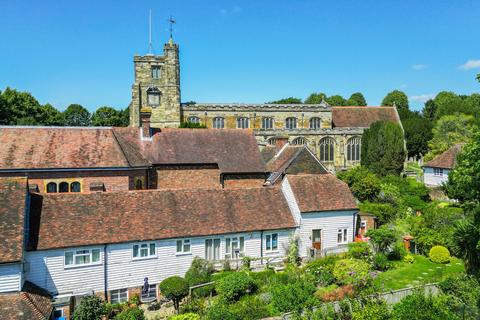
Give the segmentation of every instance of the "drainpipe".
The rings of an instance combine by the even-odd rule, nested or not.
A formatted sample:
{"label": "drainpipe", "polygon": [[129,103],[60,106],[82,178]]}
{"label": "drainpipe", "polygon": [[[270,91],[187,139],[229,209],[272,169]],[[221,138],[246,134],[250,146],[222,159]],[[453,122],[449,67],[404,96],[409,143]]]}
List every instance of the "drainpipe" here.
{"label": "drainpipe", "polygon": [[261,234],[261,253],[260,251],[261,255],[261,263],[263,266],[263,235],[264,231],[262,229]]}
{"label": "drainpipe", "polygon": [[108,295],[107,272],[107,246],[105,243],[103,252],[104,254],[104,289],[105,301],[108,302]]}

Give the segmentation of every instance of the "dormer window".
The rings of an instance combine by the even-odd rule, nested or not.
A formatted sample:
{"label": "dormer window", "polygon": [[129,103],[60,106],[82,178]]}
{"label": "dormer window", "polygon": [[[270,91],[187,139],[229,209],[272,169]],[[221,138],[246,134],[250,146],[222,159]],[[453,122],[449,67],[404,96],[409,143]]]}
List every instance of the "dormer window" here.
{"label": "dormer window", "polygon": [[147,90],[147,95],[148,105],[151,106],[159,106],[160,104],[160,100],[161,92],[155,87],[149,87]]}
{"label": "dormer window", "polygon": [[161,67],[159,66],[152,66],[151,70],[151,74],[153,79],[160,79],[161,75]]}

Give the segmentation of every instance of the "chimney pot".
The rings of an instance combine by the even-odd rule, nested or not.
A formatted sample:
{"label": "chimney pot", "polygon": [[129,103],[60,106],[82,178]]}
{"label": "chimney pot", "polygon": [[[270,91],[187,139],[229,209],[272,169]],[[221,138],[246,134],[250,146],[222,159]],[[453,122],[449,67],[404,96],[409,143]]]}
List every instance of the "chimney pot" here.
{"label": "chimney pot", "polygon": [[141,126],[142,130],[142,134],[144,138],[150,138],[152,137],[151,122],[151,111],[147,110],[141,110],[140,114]]}

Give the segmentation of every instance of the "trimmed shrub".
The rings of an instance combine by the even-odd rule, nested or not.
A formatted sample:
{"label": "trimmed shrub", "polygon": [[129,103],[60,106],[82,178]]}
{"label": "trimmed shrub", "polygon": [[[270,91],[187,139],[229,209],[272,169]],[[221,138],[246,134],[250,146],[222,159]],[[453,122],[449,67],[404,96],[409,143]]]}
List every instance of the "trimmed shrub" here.
{"label": "trimmed shrub", "polygon": [[172,317],[168,318],[168,320],[201,320],[200,315],[199,315],[195,313],[183,313],[185,314],[176,315]]}
{"label": "trimmed shrub", "polygon": [[370,269],[370,265],[366,262],[358,259],[343,259],[335,262],[335,267],[333,271],[333,275],[339,284],[352,284],[362,286],[368,282],[369,273]]}
{"label": "trimmed shrub", "polygon": [[415,262],[415,259],[413,255],[407,254],[404,258],[404,262],[412,264]]}
{"label": "trimmed shrub", "polygon": [[161,292],[165,297],[173,302],[175,310],[179,311],[179,304],[182,299],[187,296],[189,291],[189,287],[188,283],[184,278],[177,276],[173,276],[168,278],[167,278],[160,283],[159,287]]}
{"label": "trimmed shrub", "polygon": [[450,262],[450,254],[447,248],[446,248],[442,246],[435,246],[430,249],[429,253],[429,257],[432,262],[437,263],[446,263]]}
{"label": "trimmed shrub", "polygon": [[400,302],[393,306],[393,319],[398,320],[407,320],[440,319],[447,319],[451,320],[460,319],[451,309],[449,304],[450,296],[443,295],[433,296],[423,294],[423,293],[418,292],[404,298]]}
{"label": "trimmed shrub", "polygon": [[368,242],[353,242],[348,244],[348,251],[347,256],[350,258],[360,259],[363,260],[368,261],[371,259],[372,255],[372,251]]}
{"label": "trimmed shrub", "polygon": [[379,253],[374,257],[373,261],[373,265],[375,269],[381,271],[385,271],[391,268],[392,267],[391,263],[385,254],[381,253]]}
{"label": "trimmed shrub", "polygon": [[235,301],[247,293],[254,291],[255,285],[254,281],[246,272],[235,272],[217,281],[215,285],[215,289],[218,294],[223,297],[226,301],[231,302]]}
{"label": "trimmed shrub", "polygon": [[252,295],[250,296],[245,296],[237,302],[229,306],[230,313],[237,319],[240,320],[253,320],[265,318],[271,315],[268,309],[267,304],[263,303],[258,297]]}
{"label": "trimmed shrub", "polygon": [[366,236],[369,237],[376,250],[376,252],[380,252],[386,254],[391,246],[396,241],[397,237],[395,230],[383,226],[377,229],[372,229],[367,232]]}
{"label": "trimmed shrub", "polygon": [[73,317],[74,320],[101,320],[104,315],[106,315],[107,310],[105,305],[99,297],[95,295],[90,295],[92,296],[87,296],[81,299],[79,306],[75,309]]}
{"label": "trimmed shrub", "polygon": [[205,317],[206,320],[237,320],[235,316],[229,309],[228,305],[224,303],[221,301],[217,301],[207,308],[206,312]]}
{"label": "trimmed shrub", "polygon": [[203,314],[206,308],[205,302],[207,302],[203,299],[199,298],[195,298],[191,299],[187,299],[186,303],[183,304],[180,308],[180,313],[184,314],[187,313]]}
{"label": "trimmed shrub", "polygon": [[142,309],[137,306],[130,308],[124,310],[115,317],[115,320],[143,320],[145,319],[144,312]]}
{"label": "trimmed shrub", "polygon": [[391,319],[390,311],[385,301],[378,299],[371,299],[361,305],[362,306],[355,307],[352,316],[352,320],[367,320],[365,319],[374,320],[387,320]]}
{"label": "trimmed shrub", "polygon": [[306,308],[313,303],[313,294],[316,290],[315,286],[311,283],[306,281],[300,281],[292,283],[284,285],[280,285],[274,286],[271,290],[272,297],[272,301],[273,305],[277,311],[282,312],[299,311],[304,308]]}

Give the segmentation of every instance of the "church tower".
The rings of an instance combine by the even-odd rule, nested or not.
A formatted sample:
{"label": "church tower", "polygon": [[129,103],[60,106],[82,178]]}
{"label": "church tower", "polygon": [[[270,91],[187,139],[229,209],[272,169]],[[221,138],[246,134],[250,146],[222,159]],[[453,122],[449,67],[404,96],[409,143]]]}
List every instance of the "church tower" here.
{"label": "church tower", "polygon": [[130,126],[136,127],[140,127],[140,110],[146,110],[151,111],[151,126],[157,128],[170,128],[179,126],[181,117],[180,102],[180,83],[179,50],[178,46],[171,38],[168,43],[164,45],[163,55],[148,54],[143,56],[134,55],[134,82],[132,86],[132,99],[130,107]]}

